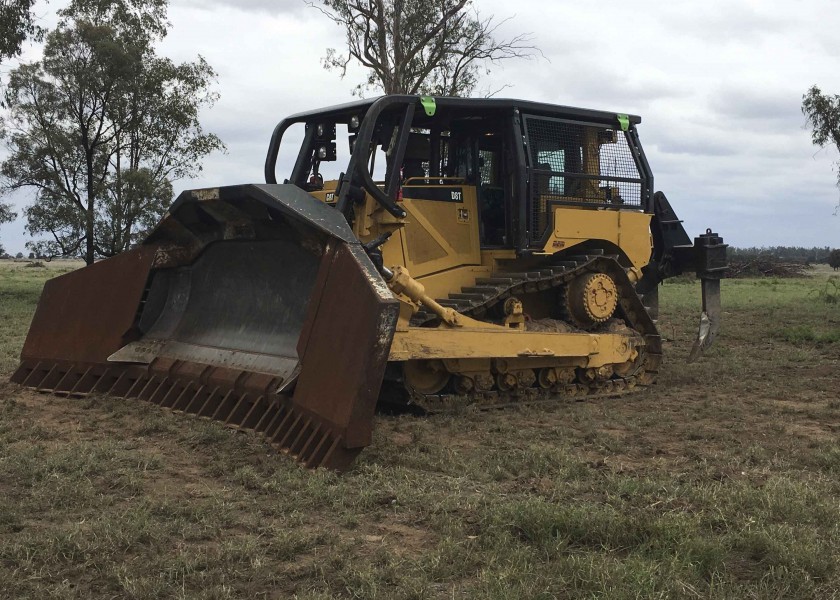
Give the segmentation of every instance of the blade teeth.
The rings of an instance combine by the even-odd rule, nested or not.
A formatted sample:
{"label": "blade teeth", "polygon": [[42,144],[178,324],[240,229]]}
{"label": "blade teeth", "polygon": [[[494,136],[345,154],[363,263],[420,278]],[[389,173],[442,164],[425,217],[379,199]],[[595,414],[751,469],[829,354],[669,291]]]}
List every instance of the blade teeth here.
{"label": "blade teeth", "polygon": [[312,450],[305,464],[306,468],[314,468],[320,466],[325,455],[326,451],[329,447],[328,443],[331,437],[329,432],[323,432],[320,436],[318,443]]}
{"label": "blade teeth", "polygon": [[[218,385],[211,394],[207,398],[199,410],[196,414],[201,417],[212,418],[217,409],[218,405],[216,402],[218,397],[222,392]],[[229,391],[222,396],[222,402],[226,396],[232,392]]]}
{"label": "blade teeth", "polygon": [[226,418],[230,413],[235,405],[234,398],[235,391],[231,390],[225,394],[222,400],[218,405],[211,417],[213,419],[225,422]]}
{"label": "blade teeth", "polygon": [[212,378],[203,376],[214,368],[207,367],[198,381],[180,368],[185,365],[178,364],[163,368],[128,366],[115,363],[108,365],[85,365],[48,361],[23,361],[13,376],[15,381],[28,388],[70,396],[81,396],[90,393],[104,393],[120,397],[139,399],[169,410],[182,412],[220,421],[226,425],[254,431],[264,436],[269,443],[281,452],[291,455],[306,468],[328,467],[343,470],[359,451],[343,448],[343,437],[336,434],[327,423],[298,409],[287,397],[273,395],[274,386],[262,376],[250,378],[243,372],[234,377],[217,377],[218,385],[211,385]]}
{"label": "blade teeth", "polygon": [[315,424],[311,429],[311,433],[307,438],[305,442],[297,453],[299,460],[305,462],[308,455],[307,452],[311,447],[313,442],[317,437],[320,431],[321,427],[319,424]]}
{"label": "blade teeth", "polygon": [[42,392],[51,390],[51,384],[47,383],[53,378],[55,372],[57,368],[57,365],[53,365],[39,381],[36,387],[37,391]]}
{"label": "blade teeth", "polygon": [[128,384],[128,380],[127,371],[122,371],[119,375],[113,382],[107,392],[108,393],[119,397],[123,397],[128,390],[126,386]]}
{"label": "blade teeth", "polygon": [[288,417],[291,412],[280,406],[276,412],[272,414],[271,411],[267,411],[257,426],[257,430],[261,432],[266,437],[271,440],[277,430],[279,424]]}
{"label": "blade teeth", "polygon": [[312,419],[308,418],[305,422],[288,448],[289,452],[296,456],[300,453],[304,446],[303,441],[307,439],[312,429]]}
{"label": "blade teeth", "polygon": [[85,393],[92,388],[85,389],[85,386],[83,386],[83,382],[87,381],[90,377],[92,369],[92,367],[88,367],[85,371],[77,380],[71,389],[69,390],[68,395],[73,395],[77,393]]}
{"label": "blade teeth", "polygon": [[226,425],[232,425],[240,427],[250,409],[250,395],[247,393],[243,393],[240,397],[238,401],[234,406],[230,413],[224,421]]}
{"label": "blade teeth", "polygon": [[[36,387],[38,386],[33,384],[41,366],[43,363],[39,361],[35,365],[32,369],[20,383],[23,387]],[[38,380],[39,384],[42,378]]]}
{"label": "blade teeth", "polygon": [[182,410],[186,413],[196,414],[196,407],[203,398],[203,394],[207,394],[205,385],[199,385],[191,397],[187,400],[185,405]]}
{"label": "blade teeth", "polygon": [[260,395],[256,399],[252,404],[250,408],[243,418],[240,427],[243,429],[253,430],[259,422],[263,414],[267,413],[268,407],[264,396]]}
{"label": "blade teeth", "polygon": [[183,390],[182,385],[176,380],[170,384],[169,388],[160,400],[159,405],[163,408],[170,408],[173,403]]}
{"label": "blade teeth", "polygon": [[137,393],[137,398],[148,401],[149,397],[146,393],[153,384],[157,377],[155,375],[151,375],[140,390],[138,394]]}
{"label": "blade teeth", "polygon": [[91,393],[103,393],[112,387],[108,383],[113,380],[112,369],[108,366],[102,373],[97,375],[97,379],[91,388]]}
{"label": "blade teeth", "polygon": [[317,462],[313,464],[313,467],[327,466],[332,457],[336,453],[340,440],[341,439],[337,437],[333,439],[332,438],[332,442],[322,457]]}
{"label": "blade teeth", "polygon": [[148,399],[149,402],[153,404],[160,404],[162,400],[171,388],[171,384],[168,377],[163,377],[162,379],[151,395]]}
{"label": "blade teeth", "polygon": [[286,421],[284,421],[278,429],[277,435],[283,434],[283,437],[279,439],[276,443],[281,449],[287,448],[287,442],[297,430],[303,415],[297,414],[296,417],[289,427],[283,430],[283,426]]}
{"label": "blade teeth", "polygon": [[65,370],[63,374],[58,381],[54,384],[53,389],[54,392],[64,394],[68,391],[68,388],[63,386],[67,381],[69,377],[71,379],[78,374],[75,365],[71,365],[70,367]]}
{"label": "blade teeth", "polygon": [[186,393],[191,390],[195,385],[191,382],[187,382],[183,387],[181,392],[172,404],[171,409],[174,411],[183,411],[186,405],[190,402],[186,399],[190,397]]}
{"label": "blade teeth", "polygon": [[135,397],[139,394],[135,394],[135,392],[138,391],[147,385],[148,379],[145,374],[142,374],[137,376],[132,384],[127,391],[125,396],[129,398]]}
{"label": "blade teeth", "polygon": [[221,391],[217,385],[206,397],[198,409],[193,413],[200,417],[209,417],[209,413],[212,408],[212,399]]}

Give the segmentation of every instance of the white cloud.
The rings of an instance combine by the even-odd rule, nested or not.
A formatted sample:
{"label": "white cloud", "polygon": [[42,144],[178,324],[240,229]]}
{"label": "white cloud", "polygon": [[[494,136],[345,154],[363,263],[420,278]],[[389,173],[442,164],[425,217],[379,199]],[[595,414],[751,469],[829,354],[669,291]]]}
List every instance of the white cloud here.
{"label": "white cloud", "polygon": [[238,11],[274,15],[281,13],[302,10],[309,8],[304,0],[182,0],[172,3],[182,6],[201,9],[212,12],[220,8],[232,8]]}
{"label": "white cloud", "polygon": [[[810,244],[840,246],[840,218],[832,216],[839,195],[832,166],[837,153],[813,148],[800,108],[802,94],[814,83],[827,92],[840,93],[840,15],[835,0],[709,0],[639,1],[611,0],[587,3],[527,1],[512,5],[501,0],[475,0],[480,13],[500,20],[516,15],[500,25],[498,36],[507,38],[529,31],[547,58],[500,64],[482,83],[482,89],[511,85],[499,95],[642,115],[640,134],[655,176],[656,188],[665,191],[692,237],[711,226],[736,245]],[[202,176],[196,180],[178,182],[175,188],[262,181],[264,155],[273,126],[287,114],[351,100],[350,91],[364,75],[358,68],[343,81],[320,66],[327,47],[341,48],[343,32],[302,0],[171,0],[172,30],[160,51],[181,62],[202,54],[219,72],[220,102],[202,118],[207,130],[218,133],[228,145],[229,153],[206,158]],[[19,222],[0,228],[0,238],[8,249],[23,250],[23,224]],[[52,2],[46,8],[52,12],[59,6]],[[289,160],[281,158],[280,172]]]}

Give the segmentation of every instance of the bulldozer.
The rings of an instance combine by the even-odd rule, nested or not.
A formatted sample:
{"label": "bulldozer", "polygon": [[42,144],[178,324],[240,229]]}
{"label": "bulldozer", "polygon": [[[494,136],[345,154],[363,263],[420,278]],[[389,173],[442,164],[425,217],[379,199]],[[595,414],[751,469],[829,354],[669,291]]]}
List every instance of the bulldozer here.
{"label": "bulldozer", "polygon": [[653,191],[653,176],[638,136],[639,116],[517,100],[390,95],[292,115],[273,130],[265,162],[265,182],[181,192],[162,220],[135,249],[47,281],[12,380],[28,388],[70,397],[103,394],[139,399],[170,410],[215,419],[235,428],[253,431],[306,466],[346,470],[370,440],[378,403],[429,412],[616,396],[652,385],[662,364],[662,342],[657,327],[659,283],[669,277],[693,270],[701,280],[703,309],[691,360],[712,344],[720,324],[720,279],[726,268],[726,243],[711,229],[691,240],[664,194]]}

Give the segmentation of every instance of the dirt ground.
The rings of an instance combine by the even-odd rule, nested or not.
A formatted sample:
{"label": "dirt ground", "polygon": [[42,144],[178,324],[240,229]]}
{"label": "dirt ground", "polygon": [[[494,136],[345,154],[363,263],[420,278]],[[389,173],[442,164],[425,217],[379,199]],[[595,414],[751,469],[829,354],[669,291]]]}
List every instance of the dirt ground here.
{"label": "dirt ground", "polygon": [[377,416],[374,441],[347,475],[303,470],[252,435],[237,433],[212,422],[173,414],[140,403],[102,397],[68,399],[36,394],[7,382],[45,274],[21,267],[0,272],[0,366],[0,587],[6,597],[122,598],[824,598],[840,596],[840,446],[840,306],[833,272],[818,272],[808,279],[724,281],[725,324],[717,345],[700,363],[685,364],[698,310],[699,286],[691,282],[664,285],[662,296],[666,364],[656,386],[624,398],[425,417]]}

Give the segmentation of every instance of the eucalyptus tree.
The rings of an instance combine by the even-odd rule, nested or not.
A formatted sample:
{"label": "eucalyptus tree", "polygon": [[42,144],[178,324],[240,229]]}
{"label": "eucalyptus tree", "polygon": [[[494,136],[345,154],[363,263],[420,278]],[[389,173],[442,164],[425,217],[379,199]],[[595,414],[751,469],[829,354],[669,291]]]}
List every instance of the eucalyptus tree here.
{"label": "eucalyptus tree", "polygon": [[535,49],[528,34],[521,34],[506,40],[496,40],[499,27],[504,22],[482,17],[473,9],[470,0],[324,0],[322,5],[311,4],[344,29],[346,50],[328,49],[324,64],[327,69],[338,70],[343,78],[349,65],[355,62],[367,68],[367,78],[355,87],[354,93],[361,95],[368,90],[387,93],[428,94],[451,96],[467,96],[476,89],[482,70],[489,70],[490,65],[507,59],[532,57]]}
{"label": "eucalyptus tree", "polygon": [[36,0],[0,0],[0,62],[19,55],[24,41],[28,38],[37,40],[42,36],[43,30],[38,26],[32,10]]}
{"label": "eucalyptus tree", "polygon": [[225,148],[218,136],[204,131],[198,118],[201,110],[214,104],[218,95],[211,89],[216,73],[202,57],[182,65],[157,55],[155,45],[168,33],[167,0],[75,0],[59,14],[61,19],[57,28],[47,34],[43,60],[13,69],[5,95],[8,110],[6,140],[10,155],[0,166],[5,191],[26,188],[35,189],[35,201],[24,210],[30,234],[47,238],[28,244],[37,254],[47,256],[82,256],[89,265],[97,258],[112,256],[128,249],[163,215],[172,197],[172,181],[200,173],[202,160],[208,153]]}
{"label": "eucalyptus tree", "polygon": [[[0,64],[7,59],[18,56],[21,52],[23,43],[27,38],[36,39],[41,39],[44,31],[36,24],[32,10],[35,0],[0,0]],[[14,220],[17,215],[13,212],[10,204],[0,202],[0,224]],[[5,253],[0,245],[0,257]],[[0,120],[0,127],[2,127],[2,120]]]}
{"label": "eucalyptus tree", "polygon": [[[834,95],[824,94],[818,86],[813,85],[803,97],[802,110],[811,128],[813,143],[821,148],[832,146],[840,152],[840,95]],[[837,184],[840,188],[840,161],[837,163]],[[837,209],[840,210],[840,202]]]}

